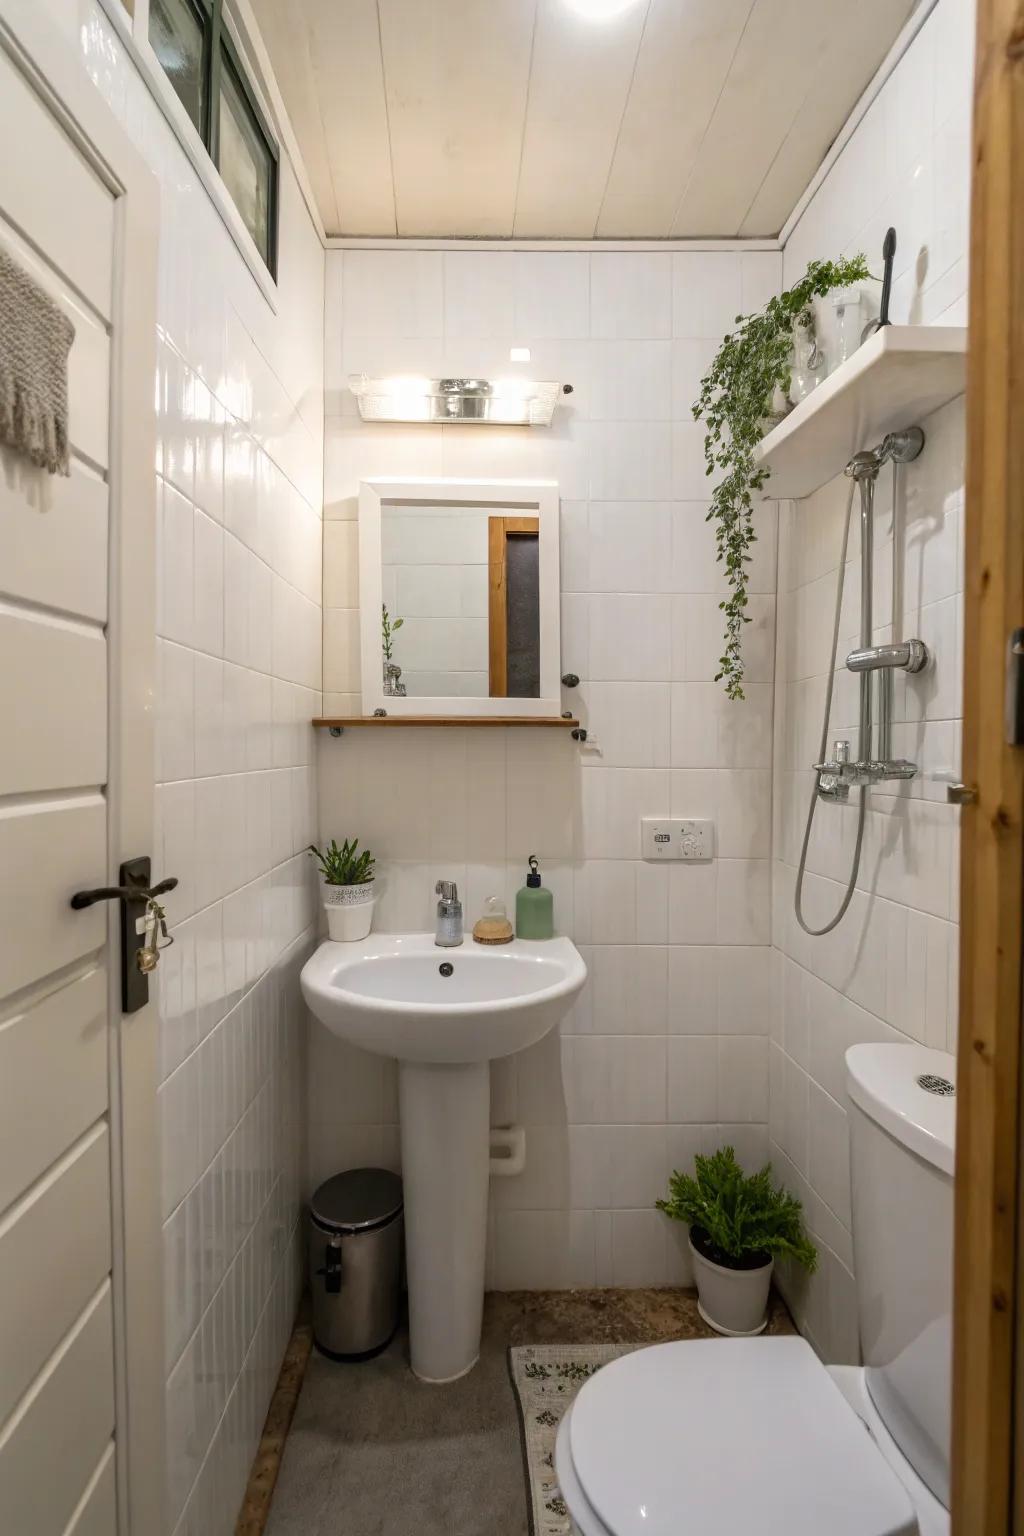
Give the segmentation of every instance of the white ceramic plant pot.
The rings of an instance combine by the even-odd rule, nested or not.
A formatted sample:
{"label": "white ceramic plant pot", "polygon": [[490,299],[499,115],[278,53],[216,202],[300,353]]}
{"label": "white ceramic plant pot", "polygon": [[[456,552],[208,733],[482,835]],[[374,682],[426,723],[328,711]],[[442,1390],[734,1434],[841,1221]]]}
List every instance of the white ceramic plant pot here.
{"label": "white ceramic plant pot", "polygon": [[371,931],[375,901],[374,883],[370,881],[361,884],[340,886],[321,882],[323,904],[327,917],[329,936],[332,941],[349,942],[366,938]]}
{"label": "white ceramic plant pot", "polygon": [[698,1309],[705,1322],[720,1334],[736,1337],[748,1337],[760,1334],[767,1325],[766,1310],[774,1260],[754,1269],[734,1269],[711,1261],[695,1245],[691,1236],[689,1240],[699,1298]]}

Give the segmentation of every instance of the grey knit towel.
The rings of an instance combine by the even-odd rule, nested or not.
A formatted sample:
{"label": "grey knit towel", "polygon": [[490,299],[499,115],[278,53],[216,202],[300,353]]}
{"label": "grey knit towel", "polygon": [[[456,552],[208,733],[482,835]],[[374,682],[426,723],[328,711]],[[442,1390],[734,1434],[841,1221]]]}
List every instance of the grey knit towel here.
{"label": "grey knit towel", "polygon": [[68,406],[68,358],[76,329],[58,305],[8,253],[0,248],[0,440],[52,474],[69,475]]}

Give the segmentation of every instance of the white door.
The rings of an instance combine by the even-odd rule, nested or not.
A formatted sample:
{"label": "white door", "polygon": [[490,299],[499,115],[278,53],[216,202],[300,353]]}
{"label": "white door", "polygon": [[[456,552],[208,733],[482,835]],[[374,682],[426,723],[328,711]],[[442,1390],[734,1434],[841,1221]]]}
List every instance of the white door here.
{"label": "white door", "polygon": [[70,364],[71,477],[49,477],[7,449],[0,451],[0,1532],[13,1536],[155,1536],[161,1530],[160,1283],[155,1134],[155,1007],[121,1015],[118,904],[71,910],[75,890],[116,883],[121,860],[151,852],[153,777],[150,715],[153,668],[153,377],[156,201],[151,180],[79,64],[27,0],[0,0],[0,243],[59,303],[76,326]]}

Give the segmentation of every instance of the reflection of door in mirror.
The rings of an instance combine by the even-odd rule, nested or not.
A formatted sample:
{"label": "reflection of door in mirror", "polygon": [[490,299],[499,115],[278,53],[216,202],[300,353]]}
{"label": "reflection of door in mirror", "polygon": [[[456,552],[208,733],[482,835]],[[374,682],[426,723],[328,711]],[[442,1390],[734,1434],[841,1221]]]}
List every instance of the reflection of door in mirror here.
{"label": "reflection of door in mirror", "polygon": [[489,693],[490,697],[535,698],[540,696],[539,612],[539,518],[518,516],[492,516],[489,521],[488,554]]}

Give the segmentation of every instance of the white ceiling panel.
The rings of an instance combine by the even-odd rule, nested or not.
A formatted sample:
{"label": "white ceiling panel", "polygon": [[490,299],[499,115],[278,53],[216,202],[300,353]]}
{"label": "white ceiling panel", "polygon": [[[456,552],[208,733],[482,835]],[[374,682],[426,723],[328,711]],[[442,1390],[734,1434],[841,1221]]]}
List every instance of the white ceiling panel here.
{"label": "white ceiling panel", "polygon": [[673,234],[720,235],[738,230],[822,65],[830,32],[844,24],[844,13],[849,13],[849,0],[817,0],[809,7],[805,0],[756,0],[676,215]]}
{"label": "white ceiling panel", "polygon": [[328,234],[473,238],[668,238],[776,235],[913,8],[915,0],[635,0],[602,21],[580,13],[587,0],[252,0]]}
{"label": "white ceiling panel", "polygon": [[316,0],[300,0],[297,7],[305,21],[313,65],[319,110],[331,165],[340,226],[355,234],[396,233],[395,199],[380,42],[380,21],[376,0],[345,0],[340,4]]}
{"label": "white ceiling panel", "polygon": [[539,0],[514,230],[516,236],[544,238],[590,238],[595,230],[650,2],[639,3],[600,26],[586,22],[562,0]]}
{"label": "white ceiling panel", "polygon": [[651,6],[597,224],[599,237],[666,237],[671,234],[673,222],[754,0],[652,0]]}
{"label": "white ceiling panel", "polygon": [[441,6],[419,0],[379,0],[398,227],[399,235],[456,236],[470,229],[478,236],[508,236],[512,230],[529,80],[536,0],[448,0]]}
{"label": "white ceiling panel", "polygon": [[292,5],[282,5],[279,0],[252,0],[253,9],[301,150],[312,189],[325,229],[341,228],[335,195],[327,140],[320,112],[317,88],[309,50],[307,29],[299,20]]}
{"label": "white ceiling panel", "polygon": [[780,229],[794,207],[793,186],[804,187],[810,181],[822,159],[821,145],[830,145],[839,133],[853,105],[882,62],[892,40],[889,34],[893,0],[860,0],[856,8],[856,26],[840,25],[832,29],[822,61],[809,83],[807,93],[738,231],[742,235],[754,235],[767,228]]}

